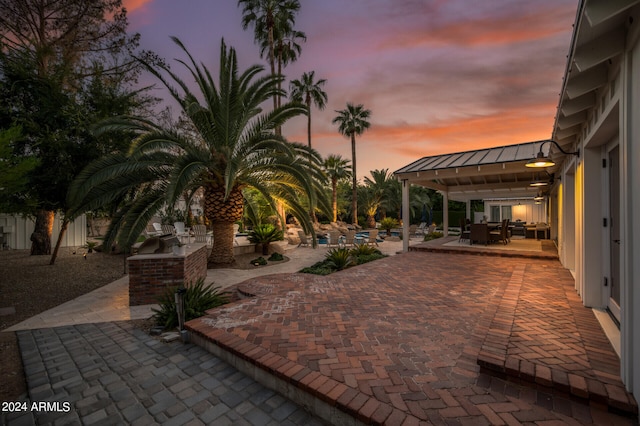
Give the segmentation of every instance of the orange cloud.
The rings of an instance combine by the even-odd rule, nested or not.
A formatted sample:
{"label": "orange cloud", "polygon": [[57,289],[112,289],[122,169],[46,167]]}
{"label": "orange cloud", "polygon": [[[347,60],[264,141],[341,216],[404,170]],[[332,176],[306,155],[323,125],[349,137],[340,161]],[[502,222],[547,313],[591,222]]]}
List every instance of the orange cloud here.
{"label": "orange cloud", "polygon": [[380,154],[388,153],[411,157],[415,159],[425,156],[452,152],[463,151],[544,139],[550,137],[554,117],[548,115],[548,111],[553,111],[553,105],[548,104],[521,110],[498,111],[489,115],[465,117],[434,123],[373,126],[366,137],[371,143],[369,149],[381,150]]}
{"label": "orange cloud", "polygon": [[123,6],[130,12],[143,8],[146,4],[150,3],[154,0],[123,0]]}
{"label": "orange cloud", "polygon": [[[386,49],[409,48],[426,45],[439,45],[451,47],[452,45],[469,46],[509,44],[525,41],[537,40],[567,31],[565,22],[570,21],[570,15],[564,16],[569,12],[567,8],[558,8],[554,10],[543,10],[537,13],[518,16],[493,16],[481,17],[471,20],[451,22],[437,27],[421,26],[417,28],[394,32],[392,36],[385,35],[385,40],[378,45],[378,49]],[[562,16],[562,19],[548,19],[549,16]]]}

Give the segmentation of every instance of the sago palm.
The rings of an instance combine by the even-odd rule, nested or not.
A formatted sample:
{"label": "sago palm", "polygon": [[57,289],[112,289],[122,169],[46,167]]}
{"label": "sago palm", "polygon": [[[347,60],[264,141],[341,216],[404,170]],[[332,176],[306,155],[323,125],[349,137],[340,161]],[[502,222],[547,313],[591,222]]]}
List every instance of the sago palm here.
{"label": "sago palm", "polygon": [[128,117],[108,123],[104,128],[115,127],[136,131],[139,135],[133,142],[128,156],[113,156],[105,158],[85,170],[70,194],[78,212],[126,194],[127,201],[115,216],[106,243],[114,241],[117,233],[122,244],[129,244],[137,238],[153,215],[165,203],[171,206],[184,191],[202,187],[204,192],[204,214],[212,225],[215,243],[208,264],[227,264],[233,262],[233,223],[243,218],[243,189],[250,187],[263,194],[273,207],[280,201],[299,220],[306,232],[313,232],[305,207],[298,200],[302,194],[315,206],[317,189],[323,178],[319,155],[301,144],[290,143],[274,133],[274,129],[292,117],[306,112],[304,105],[290,102],[268,112],[262,112],[262,105],[278,92],[279,76],[259,76],[264,69],[256,64],[239,73],[235,50],[221,43],[219,81],[215,83],[209,70],[196,62],[178,39],[173,39],[188,57],[187,61],[177,61],[187,69],[200,92],[197,96],[185,82],[167,66],[147,67],[167,88],[180,107],[192,128],[191,132],[182,132],[156,124],[146,119]]}
{"label": "sago palm", "polygon": [[353,223],[357,225],[357,185],[356,162],[356,135],[362,135],[370,126],[369,119],[371,115],[371,110],[365,109],[363,104],[355,105],[347,102],[346,109],[336,111],[339,115],[332,120],[332,124],[338,124],[338,131],[343,135],[350,138],[352,151],[352,211]]}

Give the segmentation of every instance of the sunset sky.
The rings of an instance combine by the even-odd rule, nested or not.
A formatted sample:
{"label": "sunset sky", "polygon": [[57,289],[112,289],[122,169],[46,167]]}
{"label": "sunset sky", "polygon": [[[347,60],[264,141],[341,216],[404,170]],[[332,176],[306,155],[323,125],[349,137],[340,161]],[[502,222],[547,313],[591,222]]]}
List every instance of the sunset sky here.
{"label": "sunset sky", "polygon": [[[369,174],[369,170],[387,168],[393,171],[423,156],[546,139],[550,137],[562,82],[578,0],[480,0],[301,0],[301,9],[295,27],[307,34],[300,59],[284,70],[288,79],[299,79],[304,71],[314,70],[317,78],[328,79],[325,87],[329,100],[324,111],[312,109],[312,145],[323,155],[338,154],[351,159],[350,142],[338,133],[331,121],[347,102],[360,103],[372,111],[370,130],[357,139],[357,169],[359,178]],[[174,70],[182,72],[173,59],[182,56],[169,37],[176,36],[181,39],[195,58],[205,63],[216,76],[221,38],[237,50],[241,69],[257,63],[267,66],[253,40],[253,29],[242,30],[241,11],[235,0],[123,0],[129,12],[130,30],[142,34],[141,47],[154,51],[171,63]],[[290,140],[306,143],[306,117],[299,117],[284,126],[283,133]],[[157,95],[169,99],[159,89]]]}

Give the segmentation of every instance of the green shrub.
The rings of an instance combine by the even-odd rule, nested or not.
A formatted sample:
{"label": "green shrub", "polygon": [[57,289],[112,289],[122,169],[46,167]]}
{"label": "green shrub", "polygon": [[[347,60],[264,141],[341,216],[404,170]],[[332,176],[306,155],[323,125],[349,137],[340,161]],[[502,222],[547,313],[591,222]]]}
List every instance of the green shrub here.
{"label": "green shrub", "polygon": [[385,230],[388,236],[392,235],[391,234],[391,229],[399,227],[399,223],[397,219],[389,217],[386,217],[380,221],[380,228]]}
{"label": "green shrub", "polygon": [[275,227],[274,225],[268,223],[266,224],[261,224],[254,227],[248,234],[248,238],[251,243],[258,244],[262,244],[262,254],[267,256],[269,243],[276,241],[279,241],[283,239],[283,232]]}
{"label": "green shrub", "polygon": [[438,231],[435,231],[431,233],[426,235],[425,234],[424,241],[428,241],[443,237],[444,235],[443,233]]}
{"label": "green shrub", "polygon": [[371,253],[373,254],[361,255],[360,255],[355,258],[356,262],[356,264],[360,265],[366,263],[383,258],[388,256],[381,253]]}
{"label": "green shrub", "polygon": [[275,252],[268,258],[268,261],[280,261],[284,260],[284,256],[282,254]]}
{"label": "green shrub", "polygon": [[365,244],[360,244],[355,246],[355,247],[351,249],[351,254],[355,257],[361,256],[364,255],[368,255],[376,253],[380,254],[381,253],[379,249],[373,246]]}
{"label": "green shrub", "polygon": [[334,248],[328,252],[326,256],[326,260],[327,264],[336,270],[342,270],[349,267],[355,265],[355,259],[352,255],[350,250],[346,248]]}
{"label": "green shrub", "polygon": [[[185,322],[203,316],[207,310],[228,303],[228,292],[220,292],[220,287],[205,286],[203,279],[198,279],[195,284],[187,286],[184,296]],[[172,329],[179,325],[175,301],[175,292],[179,287],[168,288],[165,294],[159,298],[160,309],[152,308],[154,313],[153,318],[156,324],[164,326],[167,329]]]}
{"label": "green shrub", "polygon": [[319,263],[310,267],[306,267],[299,271],[302,273],[306,273],[318,275],[328,275],[334,272],[334,270],[327,266],[326,266],[325,262],[319,262]]}
{"label": "green shrub", "polygon": [[267,265],[267,259],[266,261],[263,257],[259,257],[250,261],[250,264],[258,266],[259,265]]}
{"label": "green shrub", "polygon": [[99,247],[99,243],[95,241],[87,241],[83,247],[87,249],[88,253],[91,253]]}
{"label": "green shrub", "polygon": [[382,258],[387,257],[374,247],[363,245],[350,249],[344,248],[338,248],[330,250],[323,261],[318,262],[309,267],[304,268],[299,272],[320,275],[327,275],[333,272],[357,265],[365,263]]}

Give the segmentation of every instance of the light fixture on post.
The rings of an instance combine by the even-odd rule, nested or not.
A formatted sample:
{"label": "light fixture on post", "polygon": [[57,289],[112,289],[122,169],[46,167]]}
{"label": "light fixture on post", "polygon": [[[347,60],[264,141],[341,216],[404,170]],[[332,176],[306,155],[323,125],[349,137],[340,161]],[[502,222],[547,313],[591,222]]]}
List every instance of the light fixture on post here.
{"label": "light fixture on post", "polygon": [[539,152],[536,157],[525,164],[526,167],[534,167],[538,168],[549,167],[556,165],[550,158],[544,155],[542,148],[547,143],[553,143],[563,154],[568,155],[574,155],[579,156],[579,150],[574,152],[568,152],[563,149],[556,141],[552,140],[548,140],[541,143]]}

